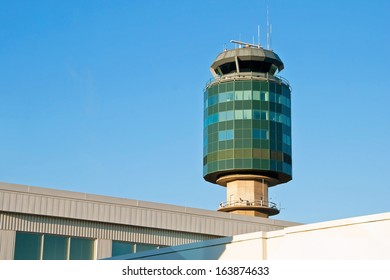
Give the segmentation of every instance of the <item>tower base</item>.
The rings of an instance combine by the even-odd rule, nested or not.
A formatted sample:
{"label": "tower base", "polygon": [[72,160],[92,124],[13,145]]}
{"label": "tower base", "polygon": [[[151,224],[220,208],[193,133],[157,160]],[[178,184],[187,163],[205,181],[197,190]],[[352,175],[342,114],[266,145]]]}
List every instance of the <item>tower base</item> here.
{"label": "tower base", "polygon": [[220,204],[218,211],[234,213],[243,215],[263,217],[267,218],[280,212],[275,203],[270,202],[268,199],[268,187],[278,184],[278,181],[269,177],[257,175],[247,175],[238,174],[225,176],[218,179],[217,183],[227,188],[227,201]]}

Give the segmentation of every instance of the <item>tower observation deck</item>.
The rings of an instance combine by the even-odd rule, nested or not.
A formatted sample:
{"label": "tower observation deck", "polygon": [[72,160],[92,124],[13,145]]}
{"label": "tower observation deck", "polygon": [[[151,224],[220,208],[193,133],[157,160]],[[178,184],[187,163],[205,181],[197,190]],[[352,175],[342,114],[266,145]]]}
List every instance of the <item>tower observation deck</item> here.
{"label": "tower observation deck", "polygon": [[224,51],[217,56],[210,69],[214,77],[208,82],[204,91],[204,145],[203,174],[206,181],[227,187],[227,200],[219,205],[219,211],[236,213],[245,215],[266,217],[280,213],[277,206],[268,200],[268,187],[287,182],[292,179],[291,122],[291,88],[286,80],[275,75],[284,68],[283,63],[276,53],[256,45],[233,41],[245,47]]}

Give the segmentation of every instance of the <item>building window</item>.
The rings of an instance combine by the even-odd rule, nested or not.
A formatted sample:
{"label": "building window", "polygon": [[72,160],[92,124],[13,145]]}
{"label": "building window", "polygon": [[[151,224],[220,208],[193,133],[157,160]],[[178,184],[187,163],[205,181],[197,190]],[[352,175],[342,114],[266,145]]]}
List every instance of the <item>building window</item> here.
{"label": "building window", "polygon": [[16,235],[15,246],[14,259],[17,260],[40,260],[41,258],[42,238],[42,234],[31,233],[23,232],[17,232]]}
{"label": "building window", "polygon": [[253,138],[256,139],[265,140],[269,140],[269,132],[267,130],[263,129],[253,129]]}
{"label": "building window", "polygon": [[43,259],[46,260],[67,260],[68,256],[67,255],[69,243],[69,238],[64,236],[50,235],[45,235],[44,238]]}
{"label": "building window", "polygon": [[70,242],[70,260],[89,260],[93,259],[93,251],[94,253],[93,247],[94,243],[92,239],[71,237]]}
{"label": "building window", "polygon": [[139,243],[134,243],[122,241],[112,241],[112,257],[121,255],[137,253],[150,250],[159,249],[167,246]]}
{"label": "building window", "polygon": [[150,244],[146,244],[138,243],[140,244],[136,244],[136,251],[137,253],[150,250],[159,249],[159,246],[157,245]]}
{"label": "building window", "polygon": [[112,256],[115,256],[128,254],[133,253],[135,252],[135,248],[133,243],[128,242],[116,241],[112,241]]}
{"label": "building window", "polygon": [[94,259],[94,239],[63,236],[57,235],[22,232],[17,232],[16,235],[14,258],[16,260],[89,260]]}
{"label": "building window", "polygon": [[223,130],[218,132],[218,141],[223,141],[230,140],[234,139],[234,130]]}

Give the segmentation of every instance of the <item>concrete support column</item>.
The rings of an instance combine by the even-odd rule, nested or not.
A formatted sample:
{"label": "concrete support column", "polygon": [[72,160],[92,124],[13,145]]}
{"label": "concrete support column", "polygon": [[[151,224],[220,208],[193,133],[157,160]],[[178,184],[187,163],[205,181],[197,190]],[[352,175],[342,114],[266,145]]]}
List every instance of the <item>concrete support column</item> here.
{"label": "concrete support column", "polygon": [[222,177],[216,181],[217,183],[227,188],[227,198],[225,203],[221,205],[220,211],[252,216],[268,217],[270,215],[274,215],[280,212],[275,208],[271,208],[268,198],[268,187],[278,183],[276,180],[265,176],[255,175],[243,175],[240,174],[236,175],[230,175]]}
{"label": "concrete support column", "polygon": [[4,230],[0,230],[0,260],[14,260],[15,243],[16,235],[16,231]]}
{"label": "concrete support column", "polygon": [[97,239],[96,242],[97,246],[96,251],[96,259],[100,259],[112,257],[112,240],[104,239]]}

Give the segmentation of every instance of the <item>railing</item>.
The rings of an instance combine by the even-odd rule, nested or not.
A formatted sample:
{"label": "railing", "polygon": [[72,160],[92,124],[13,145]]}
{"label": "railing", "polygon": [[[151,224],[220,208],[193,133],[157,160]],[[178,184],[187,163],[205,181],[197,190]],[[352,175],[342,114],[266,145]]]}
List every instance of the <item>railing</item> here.
{"label": "railing", "polygon": [[267,73],[247,72],[241,72],[237,73],[233,73],[211,78],[206,83],[205,88],[206,88],[213,83],[217,83],[232,80],[271,80],[286,84],[289,88],[291,92],[293,90],[292,89],[287,79],[277,75],[271,75]]}
{"label": "railing", "polygon": [[278,210],[277,205],[278,204],[269,201],[261,200],[256,200],[252,201],[246,200],[240,200],[236,201],[231,201],[223,202],[219,204],[219,208],[236,207],[259,207],[270,208]]}

